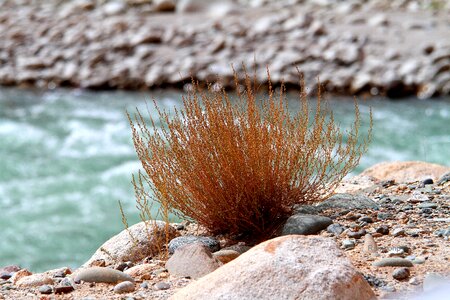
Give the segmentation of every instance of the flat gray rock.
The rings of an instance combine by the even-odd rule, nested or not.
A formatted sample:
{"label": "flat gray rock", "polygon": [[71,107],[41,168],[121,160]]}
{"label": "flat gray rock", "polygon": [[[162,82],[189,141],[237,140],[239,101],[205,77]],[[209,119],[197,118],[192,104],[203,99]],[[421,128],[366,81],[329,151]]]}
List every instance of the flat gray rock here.
{"label": "flat gray rock", "polygon": [[395,257],[393,258],[384,258],[380,260],[373,263],[373,266],[382,267],[392,266],[405,267],[413,267],[413,263],[410,260],[402,258]]}
{"label": "flat gray rock", "polygon": [[175,238],[170,241],[168,246],[169,248],[169,253],[172,254],[179,248],[189,244],[200,243],[209,248],[210,251],[213,252],[220,250],[220,245],[219,241],[211,237],[203,236],[185,235],[187,236],[183,236],[177,237]]}
{"label": "flat gray rock", "polygon": [[130,276],[120,271],[109,268],[103,267],[91,267],[89,268],[80,269],[80,270],[76,272],[75,277],[75,281],[80,281],[102,283],[117,283],[121,282],[126,281],[134,282],[134,279]]}
{"label": "flat gray rock", "polygon": [[317,215],[301,214],[297,214],[288,218],[282,230],[281,235],[288,235],[293,234],[306,235],[315,234],[322,230],[327,228],[328,226],[332,224],[332,220],[327,217]]}
{"label": "flat gray rock", "polygon": [[316,206],[316,208],[322,211],[326,209],[338,208],[339,209],[379,209],[378,204],[366,196],[362,195],[355,195],[343,193],[341,194],[336,194],[332,196],[326,200]]}

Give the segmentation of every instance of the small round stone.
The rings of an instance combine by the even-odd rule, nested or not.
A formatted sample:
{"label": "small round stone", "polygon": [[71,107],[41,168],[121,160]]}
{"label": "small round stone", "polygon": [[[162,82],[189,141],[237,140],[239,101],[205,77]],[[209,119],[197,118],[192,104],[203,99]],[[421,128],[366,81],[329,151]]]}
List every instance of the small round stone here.
{"label": "small round stone", "polygon": [[434,179],[428,178],[424,180],[421,182],[425,185],[432,184],[434,183],[433,180]]}
{"label": "small round stone", "polygon": [[376,232],[381,234],[384,235],[388,235],[389,233],[389,227],[385,225],[382,225],[376,229]]}
{"label": "small round stone", "polygon": [[394,279],[398,280],[402,280],[408,278],[410,276],[410,272],[408,268],[404,267],[400,267],[402,268],[397,268],[393,271],[392,275]]}
{"label": "small round stone", "polygon": [[47,285],[41,285],[38,290],[42,294],[51,294],[53,290],[52,287],[53,286]]}
{"label": "small round stone", "polygon": [[114,292],[117,293],[126,293],[133,292],[135,289],[135,284],[129,281],[125,281],[118,284],[114,287]]}
{"label": "small round stone", "polygon": [[342,243],[342,247],[345,249],[351,249],[355,248],[355,243],[351,240],[343,240]]}
{"label": "small round stone", "polygon": [[159,282],[155,284],[155,288],[158,290],[166,290],[170,288],[170,284],[169,284],[165,282]]}

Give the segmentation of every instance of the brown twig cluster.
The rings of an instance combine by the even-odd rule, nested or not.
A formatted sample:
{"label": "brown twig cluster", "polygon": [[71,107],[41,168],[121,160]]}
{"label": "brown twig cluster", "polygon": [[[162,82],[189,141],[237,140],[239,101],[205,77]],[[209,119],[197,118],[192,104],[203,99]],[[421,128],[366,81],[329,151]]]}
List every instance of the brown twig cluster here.
{"label": "brown twig cluster", "polygon": [[[265,99],[257,100],[256,75],[253,79],[244,69],[244,86],[240,85],[235,71],[236,100],[224,90],[218,90],[210,85],[204,90],[198,82],[192,81],[193,88],[183,99],[184,107],[170,115],[158,108],[160,128],[152,118],[148,124],[138,110],[133,117],[129,116],[135,148],[144,170],[134,182],[139,199],[149,198],[160,203],[163,211],[167,213],[171,211],[194,220],[208,229],[211,233],[261,239],[270,237],[292,212],[295,205],[322,201],[331,195],[338,184],[358,163],[362,155],[367,149],[371,133],[361,141],[358,130],[360,121],[358,106],[355,101],[355,120],[350,129],[344,132],[334,123],[333,114],[325,111],[319,88],[315,109],[311,110],[309,106],[304,81],[300,79],[299,99],[301,103],[301,110],[294,117],[288,112],[284,86],[276,92],[270,83],[270,73],[267,72],[269,85]],[[149,192],[145,188],[148,184]]]}

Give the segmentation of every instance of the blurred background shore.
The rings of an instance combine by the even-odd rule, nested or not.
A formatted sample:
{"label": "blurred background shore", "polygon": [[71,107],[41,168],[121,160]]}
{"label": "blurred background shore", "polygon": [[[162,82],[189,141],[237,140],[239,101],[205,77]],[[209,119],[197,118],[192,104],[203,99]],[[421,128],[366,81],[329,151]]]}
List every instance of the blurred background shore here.
{"label": "blurred background shore", "polygon": [[192,75],[201,81],[214,82],[219,75],[223,86],[232,85],[232,63],[239,72],[242,63],[255,68],[261,84],[266,82],[266,66],[270,68],[272,80],[277,83],[283,80],[288,84],[298,84],[298,75],[294,65],[304,74],[312,92],[318,77],[328,92],[347,95],[362,94],[395,97],[415,96],[422,98],[450,94],[450,2],[445,0],[369,0],[363,1],[299,0],[264,1],[260,0],[212,1],[190,0],[85,0],[63,1],[2,0],[0,6],[0,85],[33,86],[51,89],[60,86],[100,89],[149,89],[169,87],[183,88]]}

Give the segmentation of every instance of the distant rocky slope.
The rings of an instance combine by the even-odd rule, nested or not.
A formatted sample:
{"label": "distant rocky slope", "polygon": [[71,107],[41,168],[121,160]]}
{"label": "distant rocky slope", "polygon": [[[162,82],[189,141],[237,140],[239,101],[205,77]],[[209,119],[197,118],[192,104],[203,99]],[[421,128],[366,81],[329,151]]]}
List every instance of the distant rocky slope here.
{"label": "distant rocky slope", "polygon": [[295,65],[303,72],[310,89],[314,90],[317,76],[328,91],[341,94],[355,94],[360,93],[398,97],[413,95],[423,98],[450,94],[450,5],[444,1],[386,1],[374,0],[360,1],[294,0],[272,1],[227,1],[162,0],[96,1],[92,0],[70,1],[19,1],[5,0],[0,2],[0,85],[28,85],[50,88],[65,86],[98,89],[140,89],[172,86],[183,87],[192,75],[202,81],[215,81],[218,75],[223,78],[222,85],[232,85],[231,63],[239,70],[242,61],[251,68],[255,63],[259,80],[264,83],[267,64],[270,68],[272,80],[276,83],[298,84],[298,76]]}

